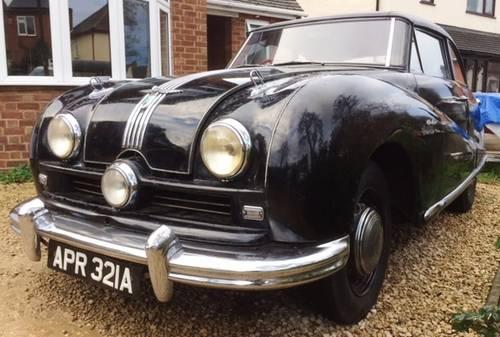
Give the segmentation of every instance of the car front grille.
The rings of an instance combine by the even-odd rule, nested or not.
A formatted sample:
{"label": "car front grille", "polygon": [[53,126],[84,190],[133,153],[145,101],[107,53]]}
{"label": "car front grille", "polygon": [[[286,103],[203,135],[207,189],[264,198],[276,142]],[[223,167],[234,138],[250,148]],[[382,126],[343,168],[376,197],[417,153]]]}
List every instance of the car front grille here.
{"label": "car front grille", "polygon": [[224,197],[213,197],[208,198],[204,196],[191,195],[186,193],[182,193],[164,190],[158,190],[153,196],[151,204],[158,207],[162,207],[166,209],[175,210],[182,210],[203,213],[215,214],[223,216],[231,216],[232,212],[231,200]]}
{"label": "car front grille", "polygon": [[[170,190],[156,186],[145,186],[139,197],[138,207],[130,212],[168,220],[177,219],[196,221],[196,222],[229,225],[234,223],[234,205],[233,198],[223,195],[202,194],[190,192]],[[78,201],[100,206],[109,207],[102,193],[99,178],[66,175],[68,176],[64,177],[66,186],[64,191],[51,191],[51,195],[62,197],[66,199]]]}

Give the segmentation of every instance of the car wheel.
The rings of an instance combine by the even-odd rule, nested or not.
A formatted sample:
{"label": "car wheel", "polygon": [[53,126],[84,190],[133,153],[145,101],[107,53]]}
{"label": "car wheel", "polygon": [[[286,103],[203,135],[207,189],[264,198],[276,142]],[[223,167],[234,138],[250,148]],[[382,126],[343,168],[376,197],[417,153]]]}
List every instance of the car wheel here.
{"label": "car wheel", "polygon": [[371,163],[363,173],[357,194],[357,201],[351,237],[351,245],[349,261],[344,268],[331,276],[321,280],[316,284],[315,290],[322,312],[338,323],[345,324],[353,324],[358,322],[366,316],[376,302],[385,276],[390,250],[391,232],[389,207],[390,203],[387,185],[383,172],[376,164]]}
{"label": "car wheel", "polygon": [[474,180],[464,192],[450,205],[449,210],[455,213],[465,213],[471,210],[475,199],[477,180],[475,177]]}

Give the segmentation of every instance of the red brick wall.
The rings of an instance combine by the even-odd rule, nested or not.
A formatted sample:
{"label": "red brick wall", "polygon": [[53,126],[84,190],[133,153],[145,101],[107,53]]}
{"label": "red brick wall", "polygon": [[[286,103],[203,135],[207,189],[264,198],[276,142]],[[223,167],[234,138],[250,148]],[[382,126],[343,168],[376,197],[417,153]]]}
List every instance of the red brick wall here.
{"label": "red brick wall", "polygon": [[259,16],[245,14],[241,14],[236,18],[231,18],[232,28],[232,52],[234,57],[238,51],[243,43],[246,39],[246,19],[253,19],[265,21],[272,23],[283,21],[283,19]]}
{"label": "red brick wall", "polygon": [[171,5],[172,27],[173,67],[173,72],[175,76],[191,73],[199,72],[207,70],[207,0],[172,0]]}
{"label": "red brick wall", "polygon": [[29,145],[33,126],[39,114],[50,101],[56,96],[67,90],[67,88],[41,87],[0,87],[0,170],[6,170],[21,165],[26,164],[29,157]]}

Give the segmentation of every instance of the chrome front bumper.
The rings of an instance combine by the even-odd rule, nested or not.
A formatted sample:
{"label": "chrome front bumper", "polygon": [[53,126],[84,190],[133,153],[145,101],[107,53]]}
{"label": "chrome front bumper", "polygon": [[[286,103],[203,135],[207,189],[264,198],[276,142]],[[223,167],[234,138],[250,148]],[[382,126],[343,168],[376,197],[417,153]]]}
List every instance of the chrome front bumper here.
{"label": "chrome front bumper", "polygon": [[39,261],[41,257],[40,239],[51,239],[103,255],[147,266],[155,295],[159,301],[166,302],[171,298],[173,291],[173,282],[177,282],[203,286],[234,289],[273,289],[289,287],[313,281],[332,274],[345,266],[349,255],[349,236],[319,245],[274,244],[265,246],[253,247],[211,246],[204,244],[181,242],[176,235],[168,226],[162,225],[149,235],[120,228],[85,221],[76,217],[58,213],[48,210],[41,199],[35,198],[17,205],[10,213],[11,228],[20,236],[26,256],[34,261]]}

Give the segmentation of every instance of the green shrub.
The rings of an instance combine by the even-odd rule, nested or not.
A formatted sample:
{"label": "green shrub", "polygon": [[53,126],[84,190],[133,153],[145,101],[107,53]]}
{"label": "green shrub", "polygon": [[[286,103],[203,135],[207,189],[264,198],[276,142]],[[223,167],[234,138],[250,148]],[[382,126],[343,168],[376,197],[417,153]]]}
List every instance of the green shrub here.
{"label": "green shrub", "polygon": [[479,176],[479,181],[483,183],[498,184],[500,184],[500,164],[498,163],[488,163],[483,170]]}
{"label": "green shrub", "polygon": [[24,165],[15,168],[10,171],[6,172],[0,172],[0,183],[4,184],[21,183],[32,181],[32,175],[31,170],[28,165]]}
{"label": "green shrub", "polygon": [[474,331],[480,335],[486,337],[496,337],[500,336],[500,306],[485,306],[476,312],[472,311],[455,314],[451,320],[452,327],[459,332],[467,332],[471,330]]}

